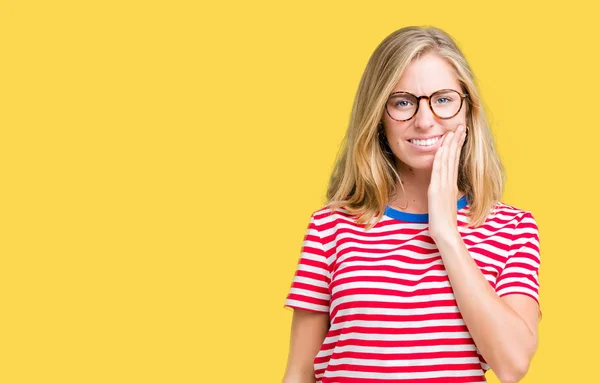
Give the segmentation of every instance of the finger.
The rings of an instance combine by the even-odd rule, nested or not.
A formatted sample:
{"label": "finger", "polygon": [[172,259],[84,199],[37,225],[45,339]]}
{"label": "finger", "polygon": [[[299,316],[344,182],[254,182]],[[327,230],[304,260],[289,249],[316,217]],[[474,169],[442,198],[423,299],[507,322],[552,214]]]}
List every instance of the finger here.
{"label": "finger", "polygon": [[434,158],[430,183],[430,190],[432,189],[437,191],[440,183],[440,170],[444,148],[443,144],[436,152]]}
{"label": "finger", "polygon": [[451,131],[447,133],[448,135],[444,141],[443,145],[444,149],[441,160],[440,169],[440,179],[441,187],[446,188],[448,184],[447,185],[448,177],[448,168],[449,154],[451,150],[451,145],[455,135]]}
{"label": "finger", "polygon": [[[438,149],[439,150],[444,144],[445,139],[447,135],[448,134],[444,134],[440,139],[440,145]],[[437,154],[437,151],[436,152]]]}
{"label": "finger", "polygon": [[448,184],[452,187],[457,185],[457,170],[458,164],[460,157],[460,152],[461,146],[463,142],[463,135],[465,131],[464,125],[460,124],[455,132],[455,136],[451,146],[449,162],[448,163],[449,168],[448,175]]}
{"label": "finger", "polygon": [[454,133],[453,139],[451,140],[450,147],[448,151],[447,168],[446,177],[447,177],[445,181],[447,186],[451,189],[456,183],[456,177],[455,168],[456,156],[457,148],[459,144],[459,140],[461,139],[461,127],[460,125]]}
{"label": "finger", "polygon": [[464,128],[463,132],[462,132],[457,146],[456,159],[454,166],[454,172],[456,175],[456,180],[457,180],[459,172],[461,155],[463,146],[466,139],[466,128]]}

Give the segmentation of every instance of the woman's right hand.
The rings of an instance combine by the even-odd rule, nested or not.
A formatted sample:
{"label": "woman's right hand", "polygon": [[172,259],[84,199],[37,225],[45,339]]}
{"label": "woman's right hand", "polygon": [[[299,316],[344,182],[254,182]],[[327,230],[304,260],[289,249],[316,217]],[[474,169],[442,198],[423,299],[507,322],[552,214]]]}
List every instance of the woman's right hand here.
{"label": "woman's right hand", "polygon": [[287,367],[283,378],[282,383],[315,383],[314,360],[319,351],[329,329],[329,314],[294,308],[291,328],[290,345]]}

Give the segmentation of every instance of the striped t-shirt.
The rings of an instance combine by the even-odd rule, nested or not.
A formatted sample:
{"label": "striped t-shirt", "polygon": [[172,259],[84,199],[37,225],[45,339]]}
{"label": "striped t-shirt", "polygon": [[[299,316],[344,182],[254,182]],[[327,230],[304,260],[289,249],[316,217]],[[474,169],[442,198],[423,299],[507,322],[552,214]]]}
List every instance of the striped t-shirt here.
{"label": "striped t-shirt", "polygon": [[[383,218],[368,232],[342,208],[333,211],[326,205],[311,215],[292,284],[284,306],[320,312],[329,313],[330,327],[314,361],[315,379],[322,383],[367,383],[404,382],[435,383],[486,382],[484,374],[489,368],[476,346],[461,316],[440,254],[428,231],[428,214],[406,213],[387,206]],[[526,294],[538,302],[540,254],[537,223],[530,212],[500,202],[495,205],[484,224],[476,228],[466,227],[469,206],[465,195],[457,202],[457,227],[470,253],[484,275],[499,296],[511,294]]]}

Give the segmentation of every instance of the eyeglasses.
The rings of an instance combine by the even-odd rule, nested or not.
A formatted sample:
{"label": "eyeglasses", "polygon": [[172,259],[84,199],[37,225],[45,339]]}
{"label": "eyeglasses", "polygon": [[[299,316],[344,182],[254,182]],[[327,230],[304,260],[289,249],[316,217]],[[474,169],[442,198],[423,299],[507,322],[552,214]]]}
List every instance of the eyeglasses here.
{"label": "eyeglasses", "polygon": [[460,93],[452,89],[443,89],[435,92],[429,96],[422,96],[418,97],[408,92],[395,92],[390,95],[386,103],[385,108],[388,115],[393,119],[397,121],[407,121],[413,118],[417,114],[421,99],[427,99],[429,107],[435,116],[441,119],[449,119],[457,115],[462,108],[463,100],[469,95]]}

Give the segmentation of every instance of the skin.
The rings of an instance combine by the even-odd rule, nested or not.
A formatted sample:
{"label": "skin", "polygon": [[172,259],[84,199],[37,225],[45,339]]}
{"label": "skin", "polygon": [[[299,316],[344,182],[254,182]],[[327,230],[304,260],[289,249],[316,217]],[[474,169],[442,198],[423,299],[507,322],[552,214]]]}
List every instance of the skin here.
{"label": "skin", "polygon": [[[430,110],[425,99],[421,101],[418,113],[410,120],[402,122],[393,121],[385,112],[383,118],[384,130],[393,153],[398,159],[398,169],[404,181],[405,193],[398,187],[399,193],[389,202],[390,206],[408,212],[429,214],[429,232],[438,247],[450,281],[461,314],[478,348],[500,381],[504,383],[518,382],[526,373],[537,347],[538,335],[538,305],[531,297],[519,294],[498,297],[469,253],[457,227],[457,200],[464,194],[458,190],[457,181],[460,153],[465,140],[465,109],[464,105],[458,115],[450,119],[439,119]],[[393,91],[409,91],[417,96],[430,94],[439,89],[449,88],[462,91],[450,64],[434,53],[429,53],[410,64]],[[407,140],[411,137],[442,135],[437,150],[425,153],[416,151]],[[400,208],[407,203],[408,207],[404,209]]]}
{"label": "skin", "polygon": [[[526,372],[537,345],[538,306],[532,298],[522,295],[510,295],[500,298],[496,294],[471,257],[458,231],[456,213],[456,201],[464,194],[457,189],[458,160],[465,137],[460,126],[465,124],[466,118],[464,104],[459,114],[451,119],[439,119],[430,111],[426,100],[421,100],[419,111],[413,119],[405,122],[395,122],[385,112],[383,118],[384,130],[391,148],[398,161],[398,169],[403,177],[406,193],[401,192],[388,203],[397,209],[415,213],[429,213],[429,232],[437,245],[446,268],[462,316],[479,350],[502,383],[518,382]],[[294,309],[288,365],[283,379],[283,383],[314,383],[313,359],[317,353],[329,327],[329,314]],[[408,91],[418,96],[429,95],[439,89],[461,89],[451,66],[435,54],[426,54],[409,66],[393,91]],[[416,152],[406,140],[414,136],[444,135],[437,150],[431,153]],[[407,203],[407,209],[399,208]]]}
{"label": "skin", "polygon": [[329,314],[299,309],[294,309],[291,328],[290,341],[287,364],[282,383],[315,383],[314,359],[318,352],[326,336],[329,326]]}

